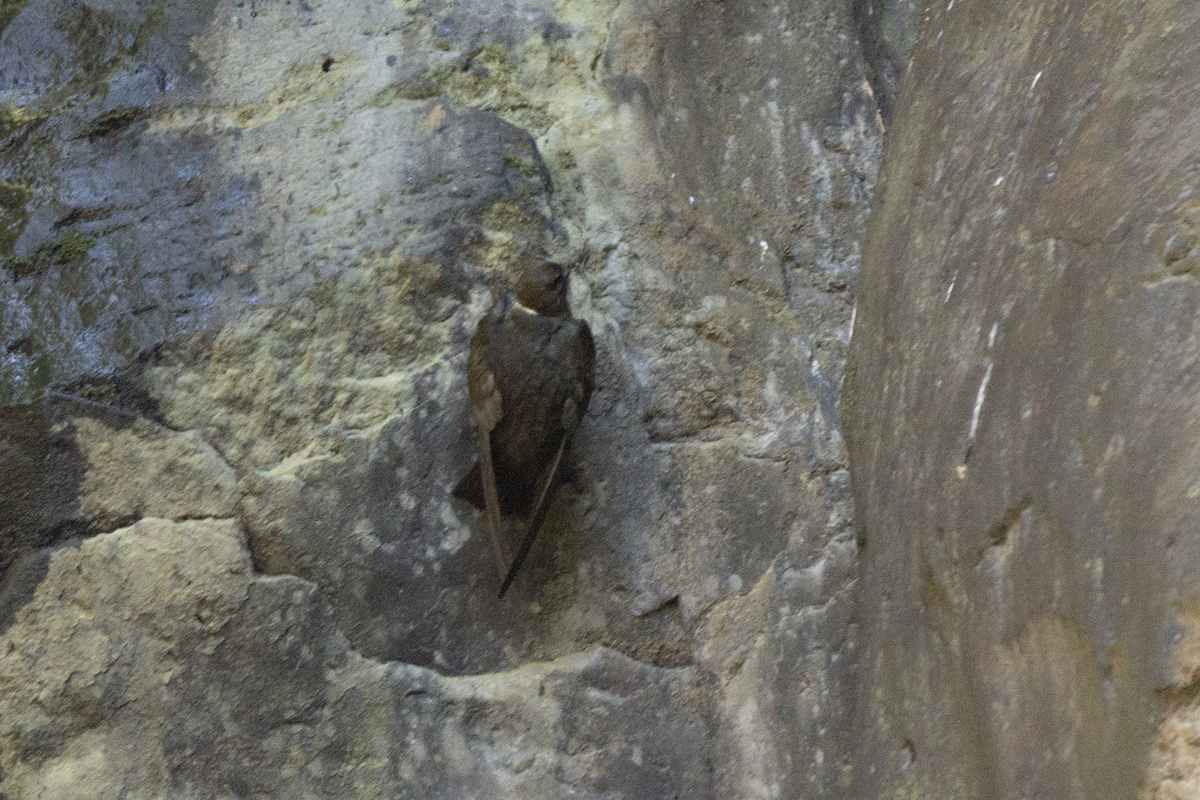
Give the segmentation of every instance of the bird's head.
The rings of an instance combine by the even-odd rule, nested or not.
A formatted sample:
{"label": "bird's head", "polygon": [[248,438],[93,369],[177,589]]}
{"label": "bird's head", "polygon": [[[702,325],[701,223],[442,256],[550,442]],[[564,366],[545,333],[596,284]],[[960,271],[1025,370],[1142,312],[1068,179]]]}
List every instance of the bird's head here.
{"label": "bird's head", "polygon": [[561,264],[547,260],[541,260],[529,266],[521,277],[517,290],[517,299],[519,303],[542,315],[558,317],[571,316],[567,300],[568,281],[565,267]]}

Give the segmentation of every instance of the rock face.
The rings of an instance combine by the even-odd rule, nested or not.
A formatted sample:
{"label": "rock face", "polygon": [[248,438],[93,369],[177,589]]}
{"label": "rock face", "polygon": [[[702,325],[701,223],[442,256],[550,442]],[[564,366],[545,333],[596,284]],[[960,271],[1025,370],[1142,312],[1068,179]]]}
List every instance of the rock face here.
{"label": "rock face", "polygon": [[1200,588],[1200,450],[1196,445],[1200,229],[1197,156],[1200,141],[1200,11],[1190,2],[1068,4],[1020,0],[993,4],[948,3],[930,12],[897,110],[865,252],[843,411],[854,471],[857,526],[865,544],[853,797],[1184,798],[1197,792],[1196,677],[1200,670],[1196,611]]}
{"label": "rock face", "polygon": [[[0,8],[0,403],[0,484],[18,487],[0,503],[0,793],[7,797],[78,796],[839,797],[846,791],[855,658],[856,554],[838,400],[860,250],[883,131],[845,3],[396,2],[193,3],[30,0]],[[597,337],[597,388],[569,455],[570,473],[523,575],[500,604],[481,518],[449,492],[474,455],[463,367],[470,335],[495,289],[511,286],[526,257],[543,249],[573,264],[571,303]]]}
{"label": "rock face", "polygon": [[696,669],[653,668],[602,648],[521,669],[502,677],[447,678],[415,666],[372,662],[352,652],[313,585],[293,577],[255,577],[236,521],[173,522],[147,518],[131,527],[56,552],[18,627],[9,631],[0,660],[0,712],[6,759],[5,790],[7,797],[111,797],[172,791],[200,796],[380,796],[416,798],[606,796],[710,796]]}

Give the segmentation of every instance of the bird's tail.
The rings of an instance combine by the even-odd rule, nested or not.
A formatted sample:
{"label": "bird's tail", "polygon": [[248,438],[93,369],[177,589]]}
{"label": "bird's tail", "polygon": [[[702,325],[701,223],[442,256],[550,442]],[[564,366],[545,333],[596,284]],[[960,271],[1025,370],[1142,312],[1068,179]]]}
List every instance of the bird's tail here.
{"label": "bird's tail", "polygon": [[498,598],[502,598],[512,583],[529,552],[548,511],[550,498],[560,472],[560,466],[566,442],[564,435],[534,505],[535,511],[523,540],[514,558],[513,563],[499,590]]}

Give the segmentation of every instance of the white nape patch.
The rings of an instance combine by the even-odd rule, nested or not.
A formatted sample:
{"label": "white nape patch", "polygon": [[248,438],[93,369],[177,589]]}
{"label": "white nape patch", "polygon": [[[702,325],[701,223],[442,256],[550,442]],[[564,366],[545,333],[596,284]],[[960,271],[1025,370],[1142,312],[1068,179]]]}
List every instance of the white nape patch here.
{"label": "white nape patch", "polygon": [[984,402],[986,390],[992,373],[993,367],[992,361],[988,360],[984,376],[979,387],[973,410],[968,433],[968,441],[974,441],[978,428],[982,406]]}

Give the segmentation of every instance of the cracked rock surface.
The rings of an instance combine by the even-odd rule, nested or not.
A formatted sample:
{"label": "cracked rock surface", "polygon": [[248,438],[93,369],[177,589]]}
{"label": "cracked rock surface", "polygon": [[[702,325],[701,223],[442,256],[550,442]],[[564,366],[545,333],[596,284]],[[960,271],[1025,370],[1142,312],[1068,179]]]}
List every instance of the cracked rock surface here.
{"label": "cracked rock surface", "polygon": [[[0,402],[0,466],[14,490],[0,499],[0,794],[8,798],[170,796],[737,798],[845,796],[856,654],[857,556],[838,398],[864,229],[883,133],[849,8],[841,3],[587,2],[148,2],[30,0],[0,9]],[[481,517],[449,492],[475,456],[463,372],[469,337],[491,301],[540,250],[572,264],[571,305],[597,339],[596,391],[567,457],[569,474],[522,575],[501,603]]]}

